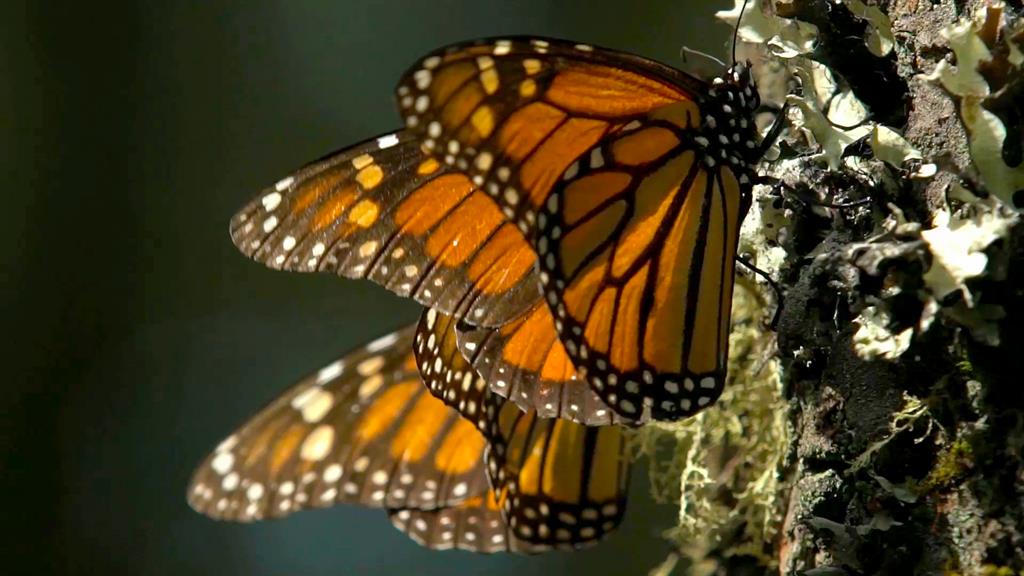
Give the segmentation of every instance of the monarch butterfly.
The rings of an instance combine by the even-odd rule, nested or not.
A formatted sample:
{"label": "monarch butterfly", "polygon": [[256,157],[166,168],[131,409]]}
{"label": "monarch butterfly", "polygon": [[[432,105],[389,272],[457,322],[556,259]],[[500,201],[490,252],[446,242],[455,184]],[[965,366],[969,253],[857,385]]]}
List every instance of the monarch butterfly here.
{"label": "monarch butterfly", "polygon": [[[429,54],[403,76],[396,92],[406,128],[342,151],[302,169],[265,191],[232,220],[232,238],[244,253],[270,266],[293,270],[323,270],[374,281],[476,328],[498,328],[507,345],[492,344],[490,350],[519,375],[514,383],[488,375],[491,389],[504,396],[514,389],[528,396],[514,399],[520,405],[590,423],[605,406],[627,421],[676,420],[703,410],[717,399],[724,383],[734,268],[739,228],[750,203],[754,166],[761,152],[752,116],[760,101],[747,64],[737,64],[709,83],[664,65],[634,55],[553,39],[511,37],[454,45]],[[554,388],[587,399],[586,385],[596,396],[583,414],[573,414],[570,401],[551,408],[543,392]],[[516,337],[546,360],[515,351]]]}
{"label": "monarch butterfly", "polygon": [[[456,547],[482,552],[534,552],[554,547],[579,547],[599,540],[622,520],[629,465],[624,453],[624,431],[617,427],[589,428],[563,420],[542,420],[491,394],[471,370],[461,398],[489,407],[471,421],[429,394],[421,381],[413,354],[413,326],[384,337],[350,353],[300,381],[227,438],[197,468],[188,491],[188,501],[195,510],[218,519],[245,521],[282,517],[304,508],[353,503],[385,508],[393,524],[421,544],[435,549]],[[420,327],[434,326],[432,312],[421,320]]]}

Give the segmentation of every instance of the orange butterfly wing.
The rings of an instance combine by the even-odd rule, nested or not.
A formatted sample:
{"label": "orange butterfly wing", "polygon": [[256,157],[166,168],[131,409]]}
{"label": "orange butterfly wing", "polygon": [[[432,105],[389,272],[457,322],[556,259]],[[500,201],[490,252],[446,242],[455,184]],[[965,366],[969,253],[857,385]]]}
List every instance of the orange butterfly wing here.
{"label": "orange butterfly wing", "polygon": [[488,384],[491,391],[511,400],[523,410],[536,410],[541,418],[563,418],[589,425],[606,425],[623,420],[591,391],[587,380],[579,376],[573,360],[569,357],[557,333],[551,312],[543,302],[538,302],[521,316],[498,328],[483,328],[460,322],[456,326],[458,347],[463,355]]}
{"label": "orange butterfly wing", "polygon": [[600,398],[626,420],[677,419],[694,414],[719,396],[724,378],[733,268],[739,225],[749,198],[756,139],[750,117],[758,99],[744,68],[712,85],[640,57],[544,39],[486,40],[439,50],[404,76],[397,91],[408,129],[424,139],[424,147],[450,167],[466,172],[531,239],[540,259],[540,276],[556,330],[572,365],[586,373],[588,382]]}
{"label": "orange butterfly wing", "polygon": [[540,552],[540,548],[518,539],[511,533],[503,512],[505,492],[500,498],[492,489],[486,495],[473,498],[454,506],[432,510],[401,509],[389,511],[389,516],[394,526],[408,535],[419,544],[428,548],[441,550],[454,548],[483,553],[506,552]]}
{"label": "orange butterfly wing", "polygon": [[269,188],[237,214],[231,222],[231,237],[244,254],[273,268],[295,271],[326,271],[353,278],[367,278],[399,294],[481,325],[500,325],[523,311],[538,298],[538,282],[534,270],[536,255],[519,230],[505,219],[495,203],[476,189],[467,176],[449,169],[422,152],[419,140],[412,133],[400,132],[365,141],[307,166]]}
{"label": "orange butterfly wing", "polygon": [[587,426],[562,419],[541,419],[535,411],[524,412],[511,402],[503,402],[491,434],[492,442],[488,455],[488,468],[497,485],[509,491],[504,508],[507,520],[517,538],[538,545],[558,547],[578,547],[598,541],[613,531],[623,519],[630,471],[629,457],[626,450],[626,429],[619,426]]}
{"label": "orange butterfly wing", "polygon": [[513,548],[579,547],[602,539],[622,521],[630,467],[626,446],[626,430],[618,426],[587,426],[567,420],[540,418],[535,410],[522,411],[515,403],[506,401],[488,390],[483,380],[468,375],[474,372],[457,347],[454,318],[426,310],[417,329],[415,344],[417,363],[429,389],[466,417],[480,425],[489,444],[486,459],[492,489],[499,494],[509,531],[502,542]]}
{"label": "orange butterfly wing", "polygon": [[543,206],[552,186],[568,167],[604,137],[646,113],[673,104],[696,110],[694,101],[704,84],[676,69],[633,55],[559,40],[538,38],[487,39],[443,48],[430,54],[403,76],[396,91],[407,129],[423,140],[424,148],[446,165],[462,171],[501,205],[504,213],[526,231],[533,227],[537,211]]}
{"label": "orange butterfly wing", "polygon": [[188,492],[189,504],[199,512],[218,519],[248,521],[285,516],[300,509],[346,503],[393,508],[433,508],[451,505],[486,493],[488,487],[482,461],[485,445],[483,437],[472,425],[425,391],[411,354],[412,328],[393,333],[345,356],[299,382],[223,441],[195,471]]}
{"label": "orange butterfly wing", "polygon": [[[465,396],[494,407],[472,422],[428,393],[419,378],[412,352],[414,331],[409,328],[379,339],[345,356],[299,382],[226,439],[197,468],[188,489],[188,503],[199,512],[221,520],[250,521],[281,517],[305,508],[351,503],[388,508],[393,523],[423,545],[439,548],[456,546],[482,552],[508,551],[535,552],[554,547],[577,547],[596,541],[617,526],[624,506],[628,467],[620,428],[586,429],[579,425],[502,427],[498,420],[519,422],[520,410],[510,403],[505,406],[479,381]],[[557,513],[550,526],[535,521]],[[558,523],[572,522],[572,531]]]}
{"label": "orange butterfly wing", "polygon": [[718,82],[704,105],[707,117],[698,125],[688,109],[668,107],[654,111],[589,149],[586,161],[574,162],[561,176],[538,219],[537,247],[546,300],[555,317],[555,327],[567,352],[602,400],[627,419],[650,416],[658,420],[677,420],[709,406],[721,394],[726,368],[734,266],[740,225],[749,203],[757,141],[750,116],[757,105],[756,94],[736,76],[733,83]]}

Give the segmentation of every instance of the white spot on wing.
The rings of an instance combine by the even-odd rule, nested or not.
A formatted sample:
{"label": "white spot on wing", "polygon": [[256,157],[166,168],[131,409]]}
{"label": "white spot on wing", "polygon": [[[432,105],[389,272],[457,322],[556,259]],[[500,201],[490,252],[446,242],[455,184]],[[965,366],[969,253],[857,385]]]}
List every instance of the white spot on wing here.
{"label": "white spot on wing", "polygon": [[300,456],[303,460],[312,461],[319,461],[325,458],[329,453],[333,445],[335,433],[333,426],[322,424],[312,431],[303,442],[300,448]]}
{"label": "white spot on wing", "polygon": [[397,333],[393,333],[379,338],[366,345],[366,352],[374,353],[390,346],[397,341],[398,337]]}
{"label": "white spot on wing", "polygon": [[425,69],[421,69],[413,75],[417,88],[421,90],[425,90],[430,84],[432,79],[432,75],[430,71]]}
{"label": "white spot on wing", "polygon": [[378,372],[383,366],[385,361],[382,356],[375,356],[364,360],[357,365],[357,369],[358,373],[364,376],[369,376]]}
{"label": "white spot on wing", "polygon": [[343,361],[336,361],[330,365],[321,369],[317,374],[316,383],[321,385],[335,378],[343,372]]}
{"label": "white spot on wing", "polygon": [[258,483],[253,483],[255,484],[250,485],[246,492],[247,496],[250,500],[258,500],[263,496],[264,492],[264,488],[262,484]]}
{"label": "white spot on wing", "polygon": [[280,192],[285,190],[291,186],[294,182],[294,178],[289,176],[279,181],[275,184],[275,189]]}
{"label": "white spot on wing", "polygon": [[262,198],[262,202],[264,209],[268,212],[272,211],[281,203],[282,197],[279,192],[273,192],[268,194]]}
{"label": "white spot on wing", "polygon": [[234,462],[234,457],[232,453],[228,452],[221,452],[211,461],[211,466],[219,475],[223,475],[230,471]]}
{"label": "white spot on wing", "polygon": [[399,142],[397,135],[392,134],[390,135],[384,136],[377,139],[377,144],[380,149],[386,149],[394,146],[398,144]]}

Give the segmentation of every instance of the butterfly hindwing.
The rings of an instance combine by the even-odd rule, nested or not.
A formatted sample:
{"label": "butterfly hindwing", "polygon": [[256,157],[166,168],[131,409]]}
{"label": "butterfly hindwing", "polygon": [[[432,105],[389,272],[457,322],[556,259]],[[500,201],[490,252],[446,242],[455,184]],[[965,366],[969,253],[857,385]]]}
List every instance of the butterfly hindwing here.
{"label": "butterfly hindwing", "polygon": [[200,512],[219,519],[247,521],[284,516],[299,509],[345,503],[394,508],[436,508],[485,494],[488,487],[482,461],[486,443],[474,426],[427,393],[417,373],[411,350],[413,331],[411,327],[378,340],[347,355],[299,382],[222,442],[195,471],[188,493],[189,503]]}
{"label": "butterfly hindwing", "polygon": [[488,383],[478,374],[464,357],[458,347],[455,332],[455,317],[427,308],[421,315],[414,339],[415,358],[419,371],[427,390],[446,405],[452,408],[477,427],[489,441],[501,399],[488,391]]}
{"label": "butterfly hindwing", "polygon": [[624,505],[629,466],[624,447],[624,430],[617,427],[587,427],[564,420],[542,420],[489,392],[482,382],[463,391],[453,404],[467,412],[466,400],[485,406],[472,423],[431,395],[418,377],[412,351],[414,339],[412,327],[385,337],[347,355],[297,384],[221,443],[196,471],[188,492],[189,503],[200,512],[218,519],[249,521],[283,516],[301,509],[347,502],[387,508],[393,523],[423,545],[436,548],[458,547],[483,552],[535,552],[554,547],[572,548],[598,541],[619,523]]}
{"label": "butterfly hindwing", "polygon": [[523,410],[536,410],[541,418],[563,418],[589,425],[602,425],[619,422],[621,418],[596,396],[585,379],[580,378],[573,362],[559,339],[550,310],[543,302],[538,302],[521,316],[498,328],[483,328],[460,322],[456,326],[458,346],[463,355],[488,383],[491,391],[509,399]]}
{"label": "butterfly hindwing", "polygon": [[235,216],[231,224],[232,240],[243,253],[273,268],[295,271],[326,271],[349,277],[370,279],[397,293],[481,325],[499,325],[517,315],[538,299],[534,251],[514,224],[507,222],[494,202],[475,188],[466,175],[451,170],[421,150],[422,142],[406,130],[360,143],[313,163],[267,189]]}
{"label": "butterfly hindwing", "polygon": [[[723,93],[721,100],[702,103],[714,112],[699,126],[688,113],[662,109],[602,140],[588,152],[588,161],[575,163],[561,176],[539,217],[536,240],[546,301],[554,316],[556,329],[567,352],[602,400],[626,418],[636,418],[650,411],[655,420],[674,420],[694,414],[712,403],[722,391],[726,366],[734,264],[739,228],[750,198],[750,155],[754,147],[753,125],[748,116],[735,117],[733,106],[749,116],[757,101],[735,87],[721,86],[710,93]],[[707,127],[721,125],[724,129],[710,133]]]}
{"label": "butterfly hindwing", "polygon": [[[618,426],[587,426],[564,419],[539,418],[535,409],[524,410],[493,393],[479,377],[457,347],[454,318],[432,311],[425,311],[418,326],[415,340],[417,361],[430,390],[479,425],[488,443],[486,459],[493,501],[502,508],[508,532],[499,538],[496,531],[490,536],[509,549],[535,551],[549,547],[577,547],[597,541],[613,530],[621,520],[630,468],[625,448],[625,430]],[[419,515],[403,524],[405,530],[414,529],[425,542],[445,531],[432,523],[441,522],[446,515]],[[447,517],[450,522],[464,514],[471,517],[485,513],[476,508],[459,511],[458,506]],[[479,544],[463,543],[475,549]]]}
{"label": "butterfly hindwing", "polygon": [[473,498],[454,506],[433,510],[415,510],[405,509],[389,511],[389,517],[396,528],[408,534],[414,541],[428,548],[437,549],[457,548],[482,553],[505,552],[532,552],[539,551],[536,547],[515,538],[510,532],[503,510],[503,500],[491,490],[486,495]]}
{"label": "butterfly hindwing", "polygon": [[535,546],[574,548],[594,543],[611,533],[621,521],[624,513],[630,468],[626,445],[627,430],[620,426],[587,426],[567,420],[539,418],[535,411],[524,412],[510,402],[503,402],[497,419],[487,463],[490,474],[508,494],[504,502],[505,515],[514,537]]}

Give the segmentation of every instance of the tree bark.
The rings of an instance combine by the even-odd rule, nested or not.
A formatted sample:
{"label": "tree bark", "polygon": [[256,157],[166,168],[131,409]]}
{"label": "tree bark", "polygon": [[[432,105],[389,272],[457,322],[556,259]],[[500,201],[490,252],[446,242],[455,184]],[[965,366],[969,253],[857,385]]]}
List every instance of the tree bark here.
{"label": "tree bark", "polygon": [[[987,185],[974,168],[958,98],[925,76],[953,56],[942,30],[993,3],[974,1],[879,0],[876,5],[890,19],[896,48],[884,58],[864,50],[865,24],[841,3],[823,0],[774,1],[777,14],[817,25],[820,44],[809,57],[827,66],[871,111],[871,120],[895,129],[939,171],[933,178],[915,179],[913,161],[900,170],[873,160],[860,165],[856,174],[845,164],[836,169],[811,160],[799,161],[799,182],[786,182],[835,203],[871,198],[870,208],[828,209],[806,205],[796,209],[783,245],[789,256],[780,276],[786,300],[778,331],[786,396],[790,399],[792,430],[783,526],[775,549],[781,574],[1024,574],[1024,410],[1024,361],[1024,236],[1020,226],[988,248],[989,265],[984,275],[969,282],[970,291],[987,305],[1001,306],[1006,316],[998,323],[999,345],[980,344],[955,310],[966,306],[958,297],[938,299],[936,309],[928,309],[923,279],[934,259],[916,232],[936,225],[934,218],[954,184],[962,179],[982,195]],[[896,357],[867,359],[857,351],[858,317],[876,303],[885,303],[893,329],[914,328],[909,348]],[[1003,34],[1020,33],[1020,1],[1005,6]],[[890,204],[902,211],[904,231],[885,231]],[[1009,148],[1019,136],[1021,116],[1006,115]],[[1022,90],[1010,90],[1008,110],[1024,110]],[[873,159],[870,147],[852,145],[845,156]],[[1012,76],[992,81],[1003,88],[1024,82]]]}

